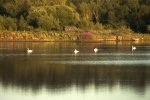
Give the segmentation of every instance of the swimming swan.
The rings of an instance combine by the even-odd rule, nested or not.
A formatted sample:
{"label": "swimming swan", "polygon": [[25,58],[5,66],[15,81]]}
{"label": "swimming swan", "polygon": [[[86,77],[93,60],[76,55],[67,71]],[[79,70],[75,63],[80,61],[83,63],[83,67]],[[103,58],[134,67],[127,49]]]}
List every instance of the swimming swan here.
{"label": "swimming swan", "polygon": [[27,49],[27,53],[32,53],[34,51],[30,49],[28,47]]}
{"label": "swimming swan", "polygon": [[137,49],[136,48],[135,46],[132,46],[132,51]]}
{"label": "swimming swan", "polygon": [[76,55],[79,51],[75,49],[74,52]]}
{"label": "swimming swan", "polygon": [[97,48],[94,48],[94,51],[95,53],[99,51],[98,50]]}

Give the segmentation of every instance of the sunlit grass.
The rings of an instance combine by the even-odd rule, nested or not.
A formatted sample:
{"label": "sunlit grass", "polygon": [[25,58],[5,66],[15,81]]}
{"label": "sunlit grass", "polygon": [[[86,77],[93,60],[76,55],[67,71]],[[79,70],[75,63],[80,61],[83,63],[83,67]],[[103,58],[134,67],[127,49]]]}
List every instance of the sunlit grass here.
{"label": "sunlit grass", "polygon": [[90,41],[114,41],[118,40],[118,36],[119,38],[119,40],[128,41],[135,41],[150,40],[150,36],[149,34],[131,33],[129,32],[131,31],[125,32],[118,30],[104,30],[102,31],[83,31],[65,32],[66,31],[59,32],[55,32],[37,31],[39,32],[31,31],[0,31],[0,40],[3,41],[85,41],[83,40]]}

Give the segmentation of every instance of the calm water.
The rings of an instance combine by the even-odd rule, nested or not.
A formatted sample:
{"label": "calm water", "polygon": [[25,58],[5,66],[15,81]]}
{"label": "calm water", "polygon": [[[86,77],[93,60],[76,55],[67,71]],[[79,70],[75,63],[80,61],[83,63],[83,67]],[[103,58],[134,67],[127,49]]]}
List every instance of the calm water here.
{"label": "calm water", "polygon": [[[72,43],[63,42],[65,43],[53,42],[26,42],[0,42],[0,100],[57,100],[101,100],[150,100],[150,42],[135,43],[129,42],[118,42],[120,43],[112,42],[88,43]],[[27,54],[26,49],[27,47],[31,48],[35,51],[31,54]],[[132,44],[136,46],[138,50],[132,51],[131,49]],[[77,54],[74,54],[73,52],[75,48],[81,51]],[[93,50],[96,46],[99,50],[96,54]]]}

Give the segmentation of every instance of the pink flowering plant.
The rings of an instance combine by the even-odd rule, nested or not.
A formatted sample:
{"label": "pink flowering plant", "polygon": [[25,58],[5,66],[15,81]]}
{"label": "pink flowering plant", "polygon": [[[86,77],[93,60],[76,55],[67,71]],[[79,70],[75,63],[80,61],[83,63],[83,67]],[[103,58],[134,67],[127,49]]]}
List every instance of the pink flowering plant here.
{"label": "pink flowering plant", "polygon": [[92,32],[84,32],[79,35],[81,36],[79,36],[81,40],[89,40],[93,39],[94,36]]}

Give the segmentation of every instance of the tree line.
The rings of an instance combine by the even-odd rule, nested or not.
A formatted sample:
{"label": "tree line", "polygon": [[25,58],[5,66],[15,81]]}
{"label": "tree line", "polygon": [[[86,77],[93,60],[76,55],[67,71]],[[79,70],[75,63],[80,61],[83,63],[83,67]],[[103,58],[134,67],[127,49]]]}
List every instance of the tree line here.
{"label": "tree line", "polygon": [[107,28],[118,29],[122,27],[131,28],[133,31],[138,32],[146,33],[150,32],[150,0],[1,0],[0,3],[0,30],[20,31],[25,30],[37,30],[50,31],[55,30],[59,31],[64,29],[63,28],[66,26],[75,26],[79,28],[80,29],[89,29],[100,30],[104,28]]}

